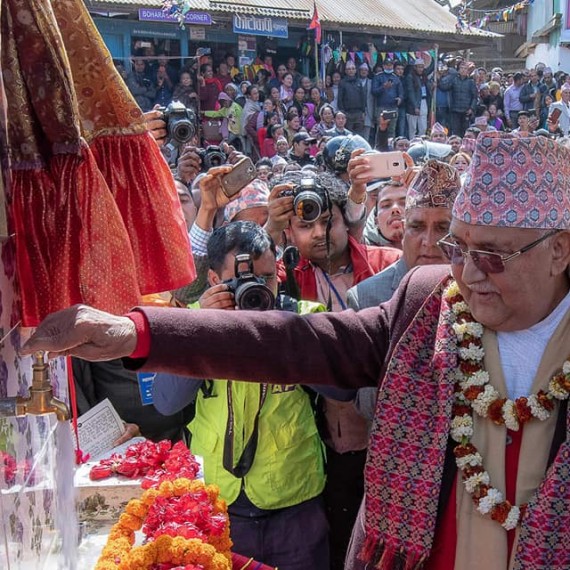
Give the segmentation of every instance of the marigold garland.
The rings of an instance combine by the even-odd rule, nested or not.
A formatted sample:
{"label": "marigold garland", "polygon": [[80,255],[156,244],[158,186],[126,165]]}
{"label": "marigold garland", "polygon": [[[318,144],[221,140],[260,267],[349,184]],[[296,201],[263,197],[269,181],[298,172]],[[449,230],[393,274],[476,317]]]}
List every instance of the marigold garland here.
{"label": "marigold garland", "polygon": [[513,530],[522,519],[527,505],[516,506],[505,500],[501,492],[490,485],[490,477],[483,467],[483,459],[477,449],[470,441],[473,435],[473,412],[515,432],[524,424],[535,419],[543,421],[549,418],[557,400],[566,400],[570,395],[570,360],[565,361],[561,371],[550,380],[548,392],[540,391],[536,394],[511,400],[503,397],[490,383],[489,374],[483,369],[484,351],[482,344],[483,326],[474,319],[460,292],[458,285],[454,280],[444,294],[451,307],[452,324],[457,340],[459,363],[451,428],[451,438],[459,444],[454,449],[457,467],[461,472],[466,491],[470,494],[478,512],[498,522],[507,530]]}
{"label": "marigold garland", "polygon": [[[200,481],[181,478],[171,481],[163,481],[157,489],[153,488],[146,490],[140,499],[133,499],[127,505],[119,520],[111,529],[107,543],[94,570],[152,570],[159,565],[166,565],[180,566],[197,570],[231,570],[231,558],[230,549],[232,545],[230,537],[226,503],[219,496],[219,489],[213,485],[206,485]],[[134,532],[140,530],[147,522],[147,516],[157,507],[174,507],[175,516],[177,504],[189,508],[193,500],[195,505],[194,518],[187,511],[182,519],[167,522],[178,523],[183,530],[188,520],[192,519],[196,523],[195,530],[202,538],[188,538],[166,534],[157,517],[159,511],[155,512],[155,526],[149,530],[148,542],[141,546],[133,546],[135,539]]]}

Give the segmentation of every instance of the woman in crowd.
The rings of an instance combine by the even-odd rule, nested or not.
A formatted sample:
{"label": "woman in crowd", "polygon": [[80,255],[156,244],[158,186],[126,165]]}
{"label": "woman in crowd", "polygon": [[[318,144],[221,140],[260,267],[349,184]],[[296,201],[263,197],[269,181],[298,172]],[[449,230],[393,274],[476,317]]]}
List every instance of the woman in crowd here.
{"label": "woman in crowd", "polygon": [[471,156],[464,152],[457,152],[450,160],[450,165],[454,166],[460,175],[464,174],[471,163]]}
{"label": "woman in crowd", "polygon": [[221,84],[218,79],[214,77],[212,65],[204,64],[200,68],[200,74],[198,77],[200,84],[199,93],[200,105],[201,111],[211,111],[216,109],[219,93],[223,90]]}
{"label": "woman in crowd", "polygon": [[541,106],[540,117],[540,128],[548,130],[549,124],[547,121],[548,118],[550,105],[554,102],[552,95],[545,93],[543,100],[543,105]]}
{"label": "woman in crowd", "polygon": [[309,132],[314,128],[317,123],[317,119],[315,117],[315,108],[313,103],[307,103],[309,102],[303,104],[302,108],[301,117],[302,126]]}
{"label": "woman in crowd", "polygon": [[496,108],[496,114],[498,117],[502,117],[504,110],[504,104],[503,97],[501,94],[501,87],[499,83],[495,81],[491,81],[489,84],[489,94],[487,98],[482,102],[489,108],[490,105],[494,104]]}
{"label": "woman in crowd", "polygon": [[303,76],[300,81],[299,84],[305,91],[308,94],[313,86],[313,84],[311,80],[308,76]]}
{"label": "woman in crowd", "polygon": [[244,107],[247,99],[246,95],[247,89],[251,86],[251,82],[247,81],[241,81],[239,85],[239,91],[235,101],[243,107]]}
{"label": "woman in crowd", "polygon": [[173,97],[173,101],[178,101],[188,108],[192,108],[196,113],[198,108],[198,96],[194,87],[191,73],[187,71],[183,71],[180,75],[179,81],[174,90]]}
{"label": "woman in crowd", "polygon": [[253,152],[253,157],[258,160],[260,151],[257,135],[257,120],[258,114],[261,110],[261,106],[259,102],[259,89],[254,85],[249,84],[245,91],[246,99],[242,115],[242,130],[246,137],[246,148]]}
{"label": "woman in crowd", "polygon": [[260,100],[263,101],[269,96],[270,89],[269,86],[270,73],[265,69],[260,69],[257,73],[257,79],[256,84],[260,93]]}
{"label": "woman in crowd", "polygon": [[287,72],[283,77],[283,80],[280,89],[280,93],[279,97],[282,104],[284,108],[288,111],[291,106],[292,106],[294,98],[293,81],[294,79],[291,73]]}
{"label": "woman in crowd", "polygon": [[302,114],[302,108],[306,101],[306,93],[303,87],[298,86],[294,93],[294,99],[292,105],[292,107],[296,108],[300,117]]}
{"label": "woman in crowd", "polygon": [[503,131],[505,127],[503,121],[497,114],[498,111],[496,105],[492,102],[487,109],[488,119],[488,125],[495,128],[498,131]]}
{"label": "woman in crowd", "polygon": [[277,153],[277,142],[280,138],[284,138],[284,129],[282,124],[273,124],[275,125],[270,125],[267,129],[265,138],[262,146],[261,153],[262,157],[273,158]]}
{"label": "woman in crowd", "polygon": [[300,116],[296,115],[291,118],[291,120],[287,121],[287,126],[285,129],[285,135],[287,138],[289,144],[291,147],[293,138],[296,134],[304,130],[302,126]]}
{"label": "woman in crowd", "polygon": [[310,89],[309,96],[310,102],[314,104],[316,114],[319,115],[322,107],[328,103],[323,98],[321,94],[321,90],[315,86]]}
{"label": "woman in crowd", "polygon": [[285,136],[278,138],[275,144],[276,153],[271,159],[274,166],[278,161],[283,160],[287,161],[287,157],[289,148],[289,144]]}
{"label": "woman in crowd", "polygon": [[312,135],[319,138],[324,136],[325,131],[334,128],[334,111],[331,105],[326,104],[321,107],[319,112],[319,116],[320,120],[314,127],[311,132]]}
{"label": "woman in crowd", "polygon": [[263,147],[263,143],[266,137],[267,132],[270,127],[275,124],[279,124],[279,118],[277,114],[272,111],[266,112],[263,111],[259,113],[257,120],[257,124],[259,125],[259,119],[262,118],[263,122],[261,127],[257,126],[257,136],[260,152],[261,154]]}

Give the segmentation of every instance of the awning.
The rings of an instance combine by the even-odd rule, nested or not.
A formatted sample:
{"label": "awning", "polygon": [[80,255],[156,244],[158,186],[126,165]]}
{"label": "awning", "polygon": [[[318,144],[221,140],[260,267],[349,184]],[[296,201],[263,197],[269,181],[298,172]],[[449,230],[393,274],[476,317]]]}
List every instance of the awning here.
{"label": "awning", "polygon": [[[329,31],[340,29],[370,34],[392,34],[420,40],[426,38],[436,41],[439,37],[446,43],[460,46],[477,45],[500,35],[474,28],[459,30],[456,16],[434,0],[360,0],[353,2],[338,0],[317,0],[317,7],[323,29]],[[242,13],[263,16],[282,17],[292,21],[309,22],[313,11],[313,0],[193,0],[191,9],[213,13],[226,14]],[[88,0],[88,7],[92,10],[127,8],[149,7],[158,8],[162,6],[160,0]]]}

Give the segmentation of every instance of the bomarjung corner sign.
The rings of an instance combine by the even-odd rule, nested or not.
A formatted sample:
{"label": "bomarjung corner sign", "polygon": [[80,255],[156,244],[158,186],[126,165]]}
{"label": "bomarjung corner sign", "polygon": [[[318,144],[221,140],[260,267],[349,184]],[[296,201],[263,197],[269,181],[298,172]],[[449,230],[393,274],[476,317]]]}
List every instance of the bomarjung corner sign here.
{"label": "bomarjung corner sign", "polygon": [[234,33],[241,33],[251,35],[256,35],[283,38],[288,38],[288,24],[287,20],[283,18],[261,17],[257,17],[252,15],[234,14],[233,19],[233,29]]}
{"label": "bomarjung corner sign", "polygon": [[[148,8],[144,9],[139,9],[139,20],[142,21],[167,22],[178,22],[177,18],[173,15],[169,14],[161,9]],[[185,16],[184,22],[187,24],[204,25],[212,25],[212,20],[210,13],[200,12],[188,12]]]}

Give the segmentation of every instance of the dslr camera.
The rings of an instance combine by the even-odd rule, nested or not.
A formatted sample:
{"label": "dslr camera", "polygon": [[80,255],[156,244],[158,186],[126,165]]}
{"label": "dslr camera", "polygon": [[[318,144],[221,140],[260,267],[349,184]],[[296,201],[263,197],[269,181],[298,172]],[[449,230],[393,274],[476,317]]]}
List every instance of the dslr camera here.
{"label": "dslr camera", "polygon": [[225,164],[228,157],[224,151],[219,147],[221,146],[211,145],[204,149],[197,149],[197,154],[200,156],[202,164],[202,170],[206,172],[211,168],[221,166]]}
{"label": "dslr camera", "polygon": [[193,138],[197,131],[196,127],[197,123],[197,118],[195,112],[191,109],[187,108],[184,104],[178,101],[173,101],[166,107],[162,107],[158,109],[162,114],[162,119],[166,122],[168,137],[171,143],[176,146],[180,146],[186,144]]}
{"label": "dslr camera", "polygon": [[294,196],[293,207],[296,216],[302,220],[308,222],[313,222],[319,218],[329,208],[328,197],[325,189],[319,184],[315,178],[310,177],[301,179],[298,185],[292,190],[286,190],[280,194],[283,196]]}
{"label": "dslr camera", "polygon": [[[235,277],[223,282],[234,295],[236,306],[242,310],[250,310],[263,311],[273,309],[275,305],[275,297],[273,293],[265,284],[264,280],[256,276],[253,271],[253,262],[249,254],[239,254],[235,256]],[[245,270],[241,268],[245,266]]]}

